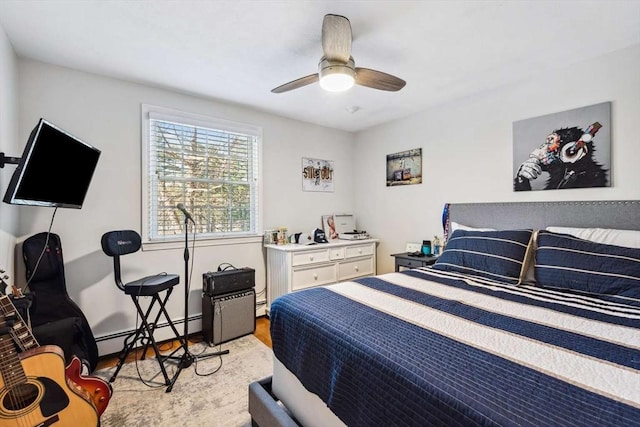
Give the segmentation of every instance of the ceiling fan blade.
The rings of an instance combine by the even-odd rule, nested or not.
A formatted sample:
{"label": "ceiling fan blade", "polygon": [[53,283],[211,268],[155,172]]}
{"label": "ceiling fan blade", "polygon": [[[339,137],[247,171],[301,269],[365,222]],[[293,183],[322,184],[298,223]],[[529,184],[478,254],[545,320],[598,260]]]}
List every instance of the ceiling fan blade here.
{"label": "ceiling fan blade", "polygon": [[339,61],[347,63],[351,55],[352,32],[350,22],[346,17],[338,15],[328,14],[324,17],[322,28],[322,46],[325,58],[331,61]]}
{"label": "ceiling fan blade", "polygon": [[355,68],[356,76],[355,83],[364,86],[376,89],[388,91],[398,91],[406,85],[405,81],[399,78],[389,74],[371,69],[357,67]]}
{"label": "ceiling fan blade", "polygon": [[309,75],[281,85],[271,90],[272,93],[280,93],[296,89],[316,82],[320,79],[317,73],[315,74]]}

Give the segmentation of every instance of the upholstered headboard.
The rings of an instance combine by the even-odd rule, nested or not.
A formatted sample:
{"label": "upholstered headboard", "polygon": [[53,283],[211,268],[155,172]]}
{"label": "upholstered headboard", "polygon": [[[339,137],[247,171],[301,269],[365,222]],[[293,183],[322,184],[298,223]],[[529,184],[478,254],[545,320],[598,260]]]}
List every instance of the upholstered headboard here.
{"label": "upholstered headboard", "polygon": [[626,201],[573,201],[549,202],[452,203],[449,206],[449,220],[472,227],[482,227],[500,229],[513,229],[522,228],[543,229],[548,226],[611,228],[633,230],[640,230],[640,200],[628,200]]}

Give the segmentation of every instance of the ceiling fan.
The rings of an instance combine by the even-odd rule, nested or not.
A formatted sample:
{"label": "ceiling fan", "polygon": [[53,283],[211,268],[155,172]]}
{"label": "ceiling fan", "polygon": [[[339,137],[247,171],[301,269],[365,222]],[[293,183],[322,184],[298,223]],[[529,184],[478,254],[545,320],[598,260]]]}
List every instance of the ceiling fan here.
{"label": "ceiling fan", "polygon": [[274,93],[282,93],[314,83],[319,82],[321,87],[328,91],[337,92],[347,90],[355,84],[386,91],[399,91],[407,84],[404,80],[386,73],[366,68],[356,67],[351,52],[352,35],[350,22],[346,17],[327,13],[324,18],[322,28],[322,48],[324,54],[318,65],[318,73],[306,76],[281,85],[270,91]]}

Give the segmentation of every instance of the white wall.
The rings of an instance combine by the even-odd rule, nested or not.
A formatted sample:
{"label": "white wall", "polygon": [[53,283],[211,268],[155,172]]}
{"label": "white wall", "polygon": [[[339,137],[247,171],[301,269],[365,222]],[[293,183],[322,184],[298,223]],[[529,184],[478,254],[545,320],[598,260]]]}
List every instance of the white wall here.
{"label": "white wall", "polygon": [[[25,144],[29,133],[40,117],[44,117],[103,151],[82,210],[58,209],[52,231],[60,235],[63,247],[68,291],[87,316],[96,338],[130,329],[136,324],[133,303],[118,290],[113,282],[113,262],[101,251],[100,238],[105,231],[129,228],[141,231],[141,104],[150,104],[263,127],[264,193],[264,227],[286,226],[292,231],[308,231],[320,225],[323,212],[352,211],[353,175],[350,169],[353,152],[353,134],[298,122],[241,107],[142,85],[102,77],[29,60],[20,59],[19,96],[20,100],[18,140]],[[250,267],[256,269],[256,291],[262,291],[265,285],[265,254],[260,243],[199,247],[190,255],[194,263],[189,308],[190,317],[201,313],[202,273],[216,269],[219,264],[227,262],[239,267]],[[164,271],[184,274],[183,250],[179,249],[140,252],[123,259],[126,280]],[[334,160],[336,171],[334,193],[302,193],[301,176],[301,160],[302,156]],[[19,240],[47,229],[54,210],[50,208],[2,206],[3,211],[16,208],[20,210]],[[171,316],[179,320],[184,317],[184,290],[182,281],[169,303]],[[122,337],[99,345],[102,354],[118,351],[122,344]],[[200,321],[189,326],[192,333],[200,329]]]}
{"label": "white wall", "polygon": [[[20,157],[17,133],[18,125],[17,60],[16,56],[4,30],[0,26],[0,151],[11,157]],[[0,269],[5,269],[11,278],[7,282],[11,282],[14,275],[13,267],[14,261],[14,249],[18,217],[17,212],[9,210],[0,201]],[[16,165],[6,165],[0,172],[0,195],[4,195],[12,173]]]}
{"label": "white wall", "polygon": [[[355,209],[360,226],[381,239],[378,255],[378,273],[394,270],[391,253],[404,251],[406,242],[432,238],[442,234],[441,213],[445,202],[467,202],[640,199],[640,133],[638,129],[640,114],[640,46],[634,46],[599,58],[544,74],[501,89],[477,95],[419,113],[407,118],[356,134],[356,151],[358,155],[355,177]],[[516,121],[607,101],[612,101],[612,188],[520,192],[514,193],[512,189],[512,123]],[[385,187],[386,154],[419,147],[423,149],[423,184],[400,187]]]}
{"label": "white wall", "polygon": [[[18,156],[36,120],[43,116],[101,149],[102,155],[83,210],[58,210],[52,230],[62,237],[69,292],[87,316],[98,338],[130,329],[136,322],[132,305],[113,285],[111,260],[100,251],[99,238],[106,231],[119,228],[140,228],[140,163],[140,104],[147,103],[264,127],[264,227],[287,226],[292,231],[306,231],[320,225],[320,214],[336,212],[354,212],[360,227],[381,239],[378,255],[378,273],[393,270],[391,253],[403,251],[406,241],[417,241],[442,233],[440,221],[442,206],[447,202],[639,199],[640,172],[635,163],[640,157],[640,134],[636,131],[640,108],[640,45],[524,81],[514,85],[453,102],[355,135],[281,118],[250,109],[147,86],[110,79],[28,60],[18,60],[19,79],[15,77],[15,56],[0,33],[0,108],[9,109],[8,115],[0,114],[0,147]],[[612,188],[513,193],[512,188],[512,122],[519,120],[611,100],[612,104]],[[265,280],[264,253],[259,243],[199,248],[191,255],[195,263],[189,312],[192,316],[200,313],[201,274],[224,262],[256,268],[257,291],[263,289]],[[385,187],[386,154],[423,147],[423,184],[403,187]],[[0,205],[1,231],[23,238],[48,228],[53,209]],[[302,156],[334,160],[336,171],[335,193],[302,193],[300,171]],[[167,271],[183,274],[182,249],[135,253],[126,264],[130,277]],[[182,283],[169,306],[173,318],[183,318]],[[102,354],[119,350],[123,340],[119,338],[100,344]],[[5,228],[4,218],[20,214],[19,228]],[[0,171],[0,183],[5,186],[13,169]],[[7,149],[8,140],[18,140],[18,145]],[[16,80],[19,84],[18,95],[6,95],[15,90]],[[18,103],[19,128],[14,125]],[[191,328],[192,332],[201,328],[197,320]]]}

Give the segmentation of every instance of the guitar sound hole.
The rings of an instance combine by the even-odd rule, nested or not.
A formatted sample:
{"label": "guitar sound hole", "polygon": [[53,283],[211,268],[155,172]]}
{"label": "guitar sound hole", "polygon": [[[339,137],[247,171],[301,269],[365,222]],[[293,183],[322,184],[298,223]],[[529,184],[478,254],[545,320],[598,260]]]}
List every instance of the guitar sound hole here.
{"label": "guitar sound hole", "polygon": [[3,403],[4,407],[12,411],[17,411],[25,408],[32,404],[38,398],[38,389],[35,385],[27,383],[28,384],[20,384],[14,387],[4,396]]}

